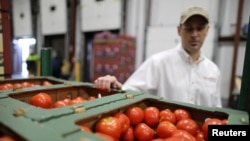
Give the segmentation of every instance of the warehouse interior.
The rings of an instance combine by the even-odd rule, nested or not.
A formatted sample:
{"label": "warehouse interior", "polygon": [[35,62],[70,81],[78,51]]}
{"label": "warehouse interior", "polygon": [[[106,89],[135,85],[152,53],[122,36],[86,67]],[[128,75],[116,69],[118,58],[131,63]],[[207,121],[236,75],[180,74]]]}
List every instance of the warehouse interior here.
{"label": "warehouse interior", "polygon": [[[101,0],[0,0],[0,141],[145,141],[182,141],[186,140],[193,141],[228,140],[232,138],[240,140],[249,140],[250,116],[250,28],[250,0]],[[192,5],[197,5],[195,6],[182,13],[183,9]]]}
{"label": "warehouse interior", "polygon": [[[235,97],[237,99],[240,89],[246,43],[246,38],[250,11],[249,7],[250,1],[246,0],[190,0],[186,1],[178,0],[173,1],[169,0],[71,0],[9,0],[11,19],[12,78],[19,78],[30,77],[27,68],[26,60],[31,52],[36,52],[39,56],[42,48],[50,48],[57,51],[65,62],[65,76],[63,79],[86,82],[92,82],[98,76],[108,73],[114,73],[120,66],[110,64],[98,64],[98,60],[93,59],[92,52],[96,43],[98,49],[98,41],[94,42],[97,37],[106,38],[117,37],[127,42],[132,49],[127,52],[131,56],[130,65],[114,75],[119,75],[121,82],[124,82],[135,69],[146,59],[154,53],[173,47],[179,43],[179,37],[176,30],[179,22],[180,11],[187,6],[195,4],[207,8],[210,14],[210,30],[203,49],[204,53],[218,65],[221,70],[222,74],[221,94],[225,107],[235,108]],[[108,53],[112,56],[110,50],[100,51],[100,56],[104,53]],[[126,60],[126,53],[125,55],[122,60]],[[35,75],[41,75],[37,71]],[[232,104],[229,99],[234,101]]]}

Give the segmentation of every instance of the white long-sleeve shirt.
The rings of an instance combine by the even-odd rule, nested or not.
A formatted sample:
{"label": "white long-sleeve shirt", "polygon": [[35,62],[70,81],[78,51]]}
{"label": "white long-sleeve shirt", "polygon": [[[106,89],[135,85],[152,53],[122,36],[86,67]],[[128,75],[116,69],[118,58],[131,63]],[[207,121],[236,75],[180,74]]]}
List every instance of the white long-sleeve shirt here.
{"label": "white long-sleeve shirt", "polygon": [[180,44],[176,47],[156,54],[147,59],[130,77],[123,85],[123,89],[128,89],[142,92],[159,96],[169,100],[185,102],[193,104],[201,105],[211,107],[222,107],[221,101],[220,90],[221,75],[217,65],[207,58],[202,54],[196,63],[192,63],[192,59],[183,48]]}

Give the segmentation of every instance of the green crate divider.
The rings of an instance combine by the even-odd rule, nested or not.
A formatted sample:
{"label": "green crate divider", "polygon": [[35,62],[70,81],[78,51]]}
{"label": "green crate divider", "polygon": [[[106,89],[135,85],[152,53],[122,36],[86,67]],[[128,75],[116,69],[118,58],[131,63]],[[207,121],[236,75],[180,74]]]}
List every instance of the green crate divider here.
{"label": "green crate divider", "polygon": [[[62,133],[56,128],[48,126],[45,126],[44,124],[34,121],[33,121],[22,116],[18,117],[14,116],[12,112],[8,108],[1,105],[0,106],[0,114],[1,112],[0,121],[0,135],[6,135],[11,137],[12,139],[20,141],[72,141],[78,141],[82,140],[87,141],[105,141],[105,140],[99,137],[92,134],[86,132],[78,131]],[[61,127],[66,129],[68,128],[66,127]]]}
{"label": "green crate divider", "polygon": [[1,112],[0,121],[0,125],[1,125],[0,129],[1,134],[10,136],[16,140],[23,141],[43,141],[45,140],[50,141],[54,140],[55,141],[61,141],[65,140],[54,128],[48,127],[45,126],[36,122],[34,122],[24,117],[18,117],[14,116],[12,112],[8,108],[1,105],[0,106],[0,114]]}

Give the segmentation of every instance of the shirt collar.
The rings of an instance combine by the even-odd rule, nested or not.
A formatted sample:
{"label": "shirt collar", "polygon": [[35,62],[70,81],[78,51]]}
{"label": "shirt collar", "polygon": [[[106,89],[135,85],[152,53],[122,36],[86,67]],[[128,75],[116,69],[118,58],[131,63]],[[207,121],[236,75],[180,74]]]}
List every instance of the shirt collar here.
{"label": "shirt collar", "polygon": [[[185,51],[183,46],[180,44],[177,46],[180,54],[183,59],[188,62],[192,62],[191,59],[190,55]],[[205,57],[203,53],[201,51],[201,53],[196,63],[199,63],[205,59]]]}

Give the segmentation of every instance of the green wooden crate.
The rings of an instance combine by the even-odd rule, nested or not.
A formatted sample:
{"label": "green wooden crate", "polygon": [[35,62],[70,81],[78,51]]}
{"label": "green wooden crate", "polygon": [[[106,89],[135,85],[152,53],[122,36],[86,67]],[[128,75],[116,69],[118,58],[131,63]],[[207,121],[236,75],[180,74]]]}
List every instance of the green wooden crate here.
{"label": "green wooden crate", "polygon": [[[55,86],[39,88],[39,89],[34,88],[26,91],[16,91],[10,93],[6,92],[6,97],[0,98],[1,105],[7,107],[14,112],[33,120],[40,121],[56,118],[65,115],[75,114],[80,112],[85,111],[91,108],[100,106],[117,101],[123,100],[136,95],[140,95],[141,93],[117,90],[113,90],[109,92],[102,90],[96,89],[94,85],[90,83],[77,83],[73,84],[72,83],[68,84],[56,85]],[[30,99],[35,95],[42,92],[46,93],[51,96],[53,103],[59,100],[62,100],[66,98],[73,99],[79,96],[87,100],[91,96],[97,97],[96,99],[70,105],[63,107],[57,108],[43,109],[45,108],[36,107],[30,104]],[[21,110],[21,114],[19,113]]]}
{"label": "green wooden crate", "polygon": [[[62,132],[70,136],[74,136],[73,132],[74,133],[85,132],[80,130],[80,126],[83,125],[90,127],[93,132],[97,121],[103,117],[109,116],[119,111],[123,112],[130,107],[134,106],[138,106],[144,109],[150,106],[155,106],[159,108],[159,110],[165,109],[169,109],[174,110],[178,108],[183,108],[190,112],[193,119],[201,126],[206,118],[228,119],[228,125],[245,125],[249,124],[248,121],[249,116],[247,112],[232,109],[222,108],[212,108],[200,106],[179,102],[171,101],[147,94],[140,94],[142,95],[137,95],[132,98],[130,98],[118,101],[115,101],[111,103],[96,107],[92,107],[92,108],[82,113],[66,116],[56,119],[44,121],[43,122],[44,125],[56,128]],[[62,127],[68,127],[66,129]]]}
{"label": "green wooden crate", "polygon": [[67,83],[67,81],[65,80],[60,79],[52,77],[36,77],[32,78],[24,78],[10,79],[0,80],[0,97],[4,97],[7,96],[2,93],[8,92],[9,93],[17,91],[27,90],[34,87],[39,88],[46,86],[46,87],[52,85],[52,86],[55,85]]}

